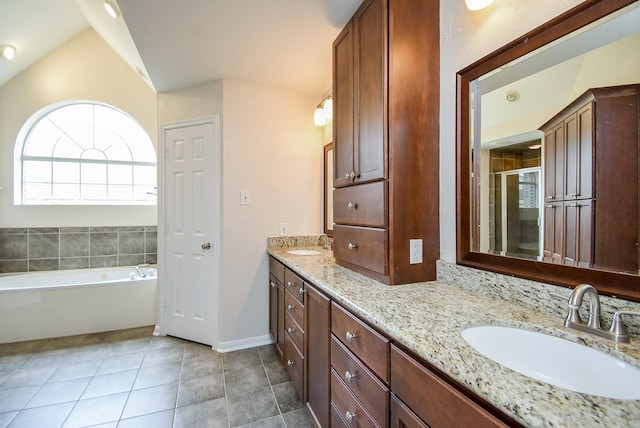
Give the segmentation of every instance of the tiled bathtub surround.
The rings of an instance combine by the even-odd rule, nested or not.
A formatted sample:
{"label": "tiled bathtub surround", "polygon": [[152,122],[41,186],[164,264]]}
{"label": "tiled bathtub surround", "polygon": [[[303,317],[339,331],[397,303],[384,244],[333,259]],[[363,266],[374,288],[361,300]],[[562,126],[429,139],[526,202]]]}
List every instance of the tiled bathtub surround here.
{"label": "tiled bathtub surround", "polygon": [[4,228],[0,228],[0,273],[68,269],[122,266],[128,266],[144,263],[157,264],[157,226],[122,226],[116,227]]}

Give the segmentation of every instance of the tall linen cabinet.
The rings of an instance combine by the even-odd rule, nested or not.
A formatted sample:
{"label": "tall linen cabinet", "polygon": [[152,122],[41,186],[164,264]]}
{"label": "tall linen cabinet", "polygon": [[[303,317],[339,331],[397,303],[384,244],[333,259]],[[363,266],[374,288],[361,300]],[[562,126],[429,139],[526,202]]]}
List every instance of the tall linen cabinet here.
{"label": "tall linen cabinet", "polygon": [[439,255],[438,202],[439,87],[439,3],[435,0],[365,0],[333,43],[334,153],[334,253],[337,263],[389,285],[432,280],[436,278],[435,262]]}

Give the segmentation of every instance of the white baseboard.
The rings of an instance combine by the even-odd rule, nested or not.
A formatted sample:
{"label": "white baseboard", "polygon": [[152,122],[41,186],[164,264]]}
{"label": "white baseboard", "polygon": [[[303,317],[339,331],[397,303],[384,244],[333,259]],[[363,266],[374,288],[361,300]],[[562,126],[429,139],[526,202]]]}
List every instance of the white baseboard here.
{"label": "white baseboard", "polygon": [[221,353],[225,353],[260,346],[268,345],[273,343],[271,336],[267,334],[268,335],[254,337],[250,338],[226,342],[218,342],[217,345],[211,346],[214,350]]}

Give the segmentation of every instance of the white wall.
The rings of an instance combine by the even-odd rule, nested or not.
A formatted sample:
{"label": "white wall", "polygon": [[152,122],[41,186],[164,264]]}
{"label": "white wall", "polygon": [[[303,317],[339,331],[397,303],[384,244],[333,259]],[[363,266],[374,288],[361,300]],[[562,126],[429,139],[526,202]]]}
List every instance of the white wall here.
{"label": "white wall", "polygon": [[[222,118],[222,202],[221,273],[218,339],[217,347],[228,348],[267,338],[268,314],[268,260],[266,254],[266,238],[278,235],[280,222],[288,223],[289,235],[313,235],[322,232],[322,179],[323,145],[321,129],[313,125],[313,110],[320,99],[315,96],[230,80],[223,80],[200,86],[158,95],[158,119],[161,124],[185,120],[220,113]],[[240,190],[250,190],[251,205],[240,206]]]}
{"label": "white wall", "polygon": [[157,207],[77,206],[13,206],[13,174],[14,144],[20,128],[29,117],[45,106],[64,100],[75,99],[94,100],[112,105],[130,114],[145,128],[153,143],[157,146],[156,93],[91,29],[87,29],[5,84],[0,89],[0,188],[0,227],[98,226],[139,225],[154,225],[157,221]]}
{"label": "white wall", "polygon": [[578,0],[540,0],[536,1],[524,0],[496,0],[488,9],[473,12],[466,9],[465,2],[461,0],[440,0],[440,44],[441,66],[440,89],[441,93],[440,108],[440,226],[441,259],[456,262],[456,169],[455,109],[456,105],[456,72],[469,65],[507,43],[582,2]]}

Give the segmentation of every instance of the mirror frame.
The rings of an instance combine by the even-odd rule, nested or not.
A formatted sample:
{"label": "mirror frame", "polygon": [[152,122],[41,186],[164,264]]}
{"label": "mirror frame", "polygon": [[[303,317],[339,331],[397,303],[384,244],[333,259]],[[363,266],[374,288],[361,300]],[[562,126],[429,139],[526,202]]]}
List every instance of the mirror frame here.
{"label": "mirror frame", "polygon": [[636,275],[576,267],[482,253],[471,251],[472,236],[471,211],[470,116],[470,85],[472,81],[499,67],[576,30],[639,0],[587,0],[582,3],[497,50],[458,72],[456,78],[457,89],[456,106],[457,174],[456,178],[457,212],[457,241],[456,256],[458,264],[508,275],[569,287],[584,283],[592,284],[600,293],[640,301],[640,276]]}

